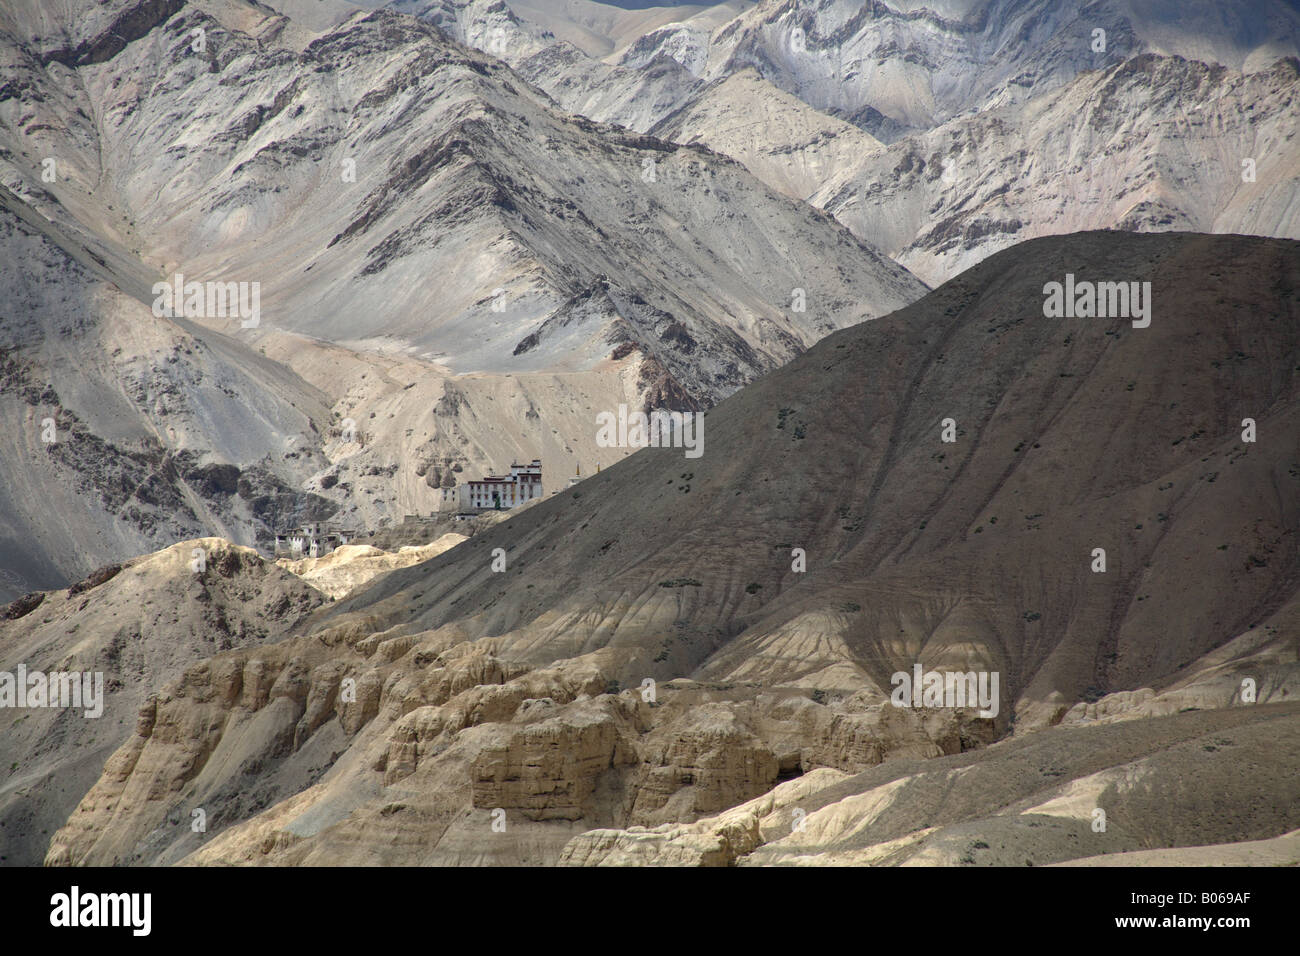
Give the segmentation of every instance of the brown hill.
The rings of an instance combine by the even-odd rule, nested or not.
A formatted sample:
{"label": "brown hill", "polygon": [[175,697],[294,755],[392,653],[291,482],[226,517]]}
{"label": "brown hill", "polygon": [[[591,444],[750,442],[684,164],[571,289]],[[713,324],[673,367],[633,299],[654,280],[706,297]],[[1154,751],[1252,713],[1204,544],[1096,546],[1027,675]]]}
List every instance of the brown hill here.
{"label": "brown hill", "polygon": [[[535,664],[608,646],[624,681],[685,676],[854,690],[912,666],[984,665],[1003,674],[1004,697],[1022,723],[1047,724],[1075,702],[1168,680],[1201,656],[1250,630],[1272,633],[1297,592],[1298,395],[1300,242],[1232,237],[1088,233],[1027,243],[971,270],[907,309],[838,334],[707,414],[703,457],[687,461],[680,450],[649,449],[470,543],[449,559],[391,574],[356,599],[329,611],[331,622],[361,618],[418,630],[457,621],[469,636],[499,635],[503,654]],[[1043,318],[1044,285],[1069,273],[1083,279],[1152,282],[1153,316],[1147,329],[1123,319]],[[510,566],[504,577],[489,571],[493,547],[506,547]],[[791,571],[791,548],[807,550],[807,573]],[[1106,550],[1106,573],[1092,573],[1093,548]],[[1257,442],[1241,441],[1245,418],[1256,421]],[[955,421],[956,442],[940,440],[945,418]]]}
{"label": "brown hill", "polygon": [[[233,648],[276,642],[290,624],[326,599],[322,594],[251,550],[216,537],[185,541],[159,552],[104,568],[70,588],[30,594],[0,609],[0,672],[16,675],[20,664],[29,672],[100,673],[103,681],[102,713],[88,717],[89,708],[31,708],[0,711],[0,859],[5,865],[38,865],[50,838],[98,776],[105,761],[132,733],[138,712],[150,695],[177,679],[187,665]],[[203,565],[195,565],[195,550],[203,551]]]}

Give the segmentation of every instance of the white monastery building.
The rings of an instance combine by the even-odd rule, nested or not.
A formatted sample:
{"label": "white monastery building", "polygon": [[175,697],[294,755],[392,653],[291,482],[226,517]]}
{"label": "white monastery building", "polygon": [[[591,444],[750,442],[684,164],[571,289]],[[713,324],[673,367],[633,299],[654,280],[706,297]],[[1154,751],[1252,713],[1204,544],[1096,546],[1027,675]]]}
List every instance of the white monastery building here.
{"label": "white monastery building", "polygon": [[441,510],[466,513],[484,510],[507,510],[534,499],[542,497],[541,460],[536,458],[528,465],[512,463],[509,475],[497,476],[490,475],[481,479],[464,483],[448,489],[442,489]]}
{"label": "white monastery building", "polygon": [[322,557],[357,536],[354,531],[343,529],[321,522],[312,522],[285,533],[277,532],[275,537],[274,552],[276,556],[287,556],[297,559],[305,557]]}

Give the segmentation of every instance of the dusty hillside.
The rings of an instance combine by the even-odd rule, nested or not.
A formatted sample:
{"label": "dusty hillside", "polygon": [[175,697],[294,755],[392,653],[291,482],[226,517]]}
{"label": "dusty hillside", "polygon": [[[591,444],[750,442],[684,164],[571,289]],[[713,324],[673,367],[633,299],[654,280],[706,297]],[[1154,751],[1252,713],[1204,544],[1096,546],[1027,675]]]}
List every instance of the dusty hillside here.
{"label": "dusty hillside", "polygon": [[[819,770],[723,814],[688,824],[638,830],[596,830],[571,840],[560,859],[566,865],[1037,866],[1081,857],[1089,865],[1117,853],[1142,866],[1132,855],[1151,846],[1182,847],[1211,845],[1228,859],[1242,859],[1234,842],[1276,837],[1294,824],[1297,792],[1293,775],[1300,758],[1300,706],[1293,704],[1182,715],[1139,724],[1048,732],[1008,741],[982,751],[926,761],[894,761],[853,777]],[[1167,850],[1166,863],[1194,850]],[[1208,846],[1199,863],[1215,860]],[[1256,772],[1241,774],[1243,764]]]}
{"label": "dusty hillside", "polygon": [[[1080,700],[1165,679],[1213,649],[1285,612],[1297,574],[1295,437],[1297,244],[1289,241],[1090,233],[1031,242],[982,264],[907,310],[838,335],[707,415],[705,455],[694,462],[671,450],[648,450],[473,541],[452,574],[425,586],[422,567],[389,575],[364,595],[330,612],[417,628],[457,621],[471,634],[497,634],[512,656],[537,661],[608,645],[623,663],[621,679],[706,674],[714,678],[779,680],[834,687],[847,677],[878,682],[917,655],[999,665],[1020,719],[1046,720]],[[1141,330],[1127,320],[1043,318],[1043,285],[1067,274],[1152,281],[1153,319]],[[502,587],[486,569],[493,546],[510,548],[509,584],[526,579],[534,588]],[[807,551],[807,574],[792,573],[790,548]],[[1108,552],[1104,575],[1088,570],[1097,547]],[[1255,419],[1258,442],[1242,443],[1242,419]],[[945,418],[954,420],[956,442],[941,441]]]}
{"label": "dusty hillside", "polygon": [[340,546],[325,556],[316,558],[279,559],[276,563],[332,598],[337,599],[359,589],[374,577],[382,572],[419,563],[441,554],[468,539],[465,534],[448,533],[427,544],[401,546],[393,553],[369,544],[353,544]]}
{"label": "dusty hillside", "polygon": [[156,318],[145,305],[105,280],[98,258],[108,261],[109,249],[75,247],[69,236],[36,215],[22,218],[8,209],[0,190],[0,252],[22,269],[0,275],[5,300],[0,316],[0,602],[81,578],[103,564],[187,538],[217,533],[245,546],[265,541],[272,525],[328,517],[339,505],[300,488],[307,478],[330,463],[312,447],[329,418],[325,396],[288,370],[231,337],[182,319]]}
{"label": "dusty hillside", "polygon": [[[1234,236],[1087,234],[1031,242],[993,257],[904,311],[839,333],[708,414],[703,458],[650,449],[420,565],[383,575],[355,597],[316,613],[278,646],[230,652],[196,666],[153,707],[51,844],[49,862],[406,863],[606,862],[630,827],[696,826],[669,862],[792,861],[806,851],[761,832],[763,819],[796,800],[820,835],[814,851],[869,861],[963,862],[977,841],[993,852],[974,861],[1049,862],[1118,851],[1272,838],[1295,828],[1295,700],[1300,691],[1297,520],[1300,245]],[[970,708],[895,708],[888,703],[892,672],[928,668],[997,671],[1002,683],[998,717],[984,720]],[[1152,282],[1152,320],[1043,317],[1043,285],[1066,276]],[[1201,821],[1196,810],[1228,787],[1242,813]],[[1102,840],[1078,839],[1096,805],[1119,817]],[[924,801],[944,800],[955,780],[970,781],[970,797],[927,816]],[[197,805],[219,824],[200,836],[175,822]],[[702,823],[758,799],[719,835]],[[859,802],[880,808],[881,827],[862,831]],[[1229,748],[1268,768],[1243,777]],[[1258,441],[1242,442],[1242,419],[1253,418]],[[793,548],[806,551],[806,572],[792,570]],[[893,800],[905,776],[917,799]],[[506,553],[506,571],[491,570],[496,548]]]}
{"label": "dusty hillside", "polygon": [[319,592],[247,549],[218,538],[200,538],[118,565],[108,566],[65,590],[30,593],[17,602],[0,607],[0,672],[15,674],[20,663],[29,671],[97,672],[103,674],[103,712],[97,717],[84,717],[85,710],[38,708],[0,711],[0,860],[7,865],[38,865],[50,837],[101,772],[105,759],[133,734],[140,706],[195,662],[234,648],[275,643],[292,623],[325,600]]}
{"label": "dusty hillside", "polygon": [[1300,831],[1293,831],[1285,835],[1265,840],[1187,848],[1140,851],[1080,859],[1058,864],[1062,866],[1116,866],[1123,867],[1149,865],[1164,866],[1300,866]]}
{"label": "dusty hillside", "polygon": [[871,158],[886,148],[867,132],[814,109],[763,80],[756,70],[747,68],[705,88],[653,129],[654,134],[675,142],[698,143],[741,161],[754,175],[788,195],[824,206],[826,196],[833,196],[844,186],[849,175],[870,162]]}

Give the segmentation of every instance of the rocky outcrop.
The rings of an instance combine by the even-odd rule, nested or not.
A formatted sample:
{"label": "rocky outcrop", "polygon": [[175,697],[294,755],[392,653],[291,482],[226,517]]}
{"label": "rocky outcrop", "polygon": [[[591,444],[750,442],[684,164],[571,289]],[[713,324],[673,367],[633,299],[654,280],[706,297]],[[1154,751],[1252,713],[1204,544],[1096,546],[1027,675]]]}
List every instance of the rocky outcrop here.
{"label": "rocky outcrop", "polygon": [[80,67],[104,62],[117,55],[130,43],[141,38],[167,21],[185,6],[185,0],[136,0],[125,5],[103,32],[81,41],[75,49],[57,49],[45,55],[45,62],[56,62],[68,67]]}
{"label": "rocky outcrop", "polygon": [[[879,865],[1043,865],[1073,858],[1078,865],[1123,865],[1162,865],[1181,861],[1275,863],[1287,860],[1295,819],[1294,802],[1285,800],[1287,770],[1275,764],[1258,779],[1248,781],[1234,771],[1235,763],[1273,748],[1290,761],[1300,714],[1295,704],[1156,719],[1127,733],[1113,726],[1036,735],[975,754],[885,765],[855,776],[824,768],[780,785],[761,797],[696,823],[592,830],[570,839],[562,851],[559,864],[580,866]],[[1222,843],[1223,821],[1198,811],[1200,795],[1211,790],[1240,808],[1260,797],[1263,802],[1230,827],[1246,842]],[[1187,786],[1184,775],[1193,765],[1206,780],[1207,790]],[[1172,850],[1141,850],[1152,840]]]}
{"label": "rocky outcrop", "polygon": [[723,705],[700,705],[650,737],[644,748],[644,765],[631,815],[632,822],[646,824],[711,814],[746,801],[770,789],[778,780],[779,762],[774,752],[738,720],[735,711]]}
{"label": "rocky outcrop", "polygon": [[528,820],[578,820],[591,812],[591,803],[603,775],[636,762],[636,751],[627,745],[627,718],[613,701],[587,702],[567,709],[563,715],[541,720],[514,732],[504,741],[481,749],[470,766],[473,806],[481,808],[501,808],[517,810]]}
{"label": "rocky outcrop", "polygon": [[559,860],[561,866],[728,866],[763,844],[765,831],[784,827],[783,813],[818,791],[846,779],[848,775],[829,769],[820,769],[794,780],[782,783],[763,795],[719,814],[686,825],[667,823],[654,827],[635,826],[620,830],[593,830],[574,838],[566,844]]}

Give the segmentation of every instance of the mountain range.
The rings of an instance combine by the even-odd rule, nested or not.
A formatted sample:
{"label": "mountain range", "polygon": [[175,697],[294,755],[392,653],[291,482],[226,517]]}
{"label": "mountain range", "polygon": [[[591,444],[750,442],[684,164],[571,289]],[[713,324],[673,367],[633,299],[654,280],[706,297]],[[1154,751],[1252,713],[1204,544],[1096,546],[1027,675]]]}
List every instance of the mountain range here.
{"label": "mountain range", "polygon": [[[700,143],[739,160],[764,182],[825,211],[935,286],[997,250],[1035,236],[1098,228],[1250,233],[1295,238],[1299,158],[1293,132],[1300,64],[1300,12],[1288,3],[1061,3],[1054,0],[964,0],[923,4],[812,0],[765,0],[736,13],[735,7],[683,8],[677,21],[656,25],[635,39],[611,27],[605,51],[577,45],[550,21],[539,22],[507,0],[396,3],[448,29],[464,43],[493,50],[569,110],[683,143]],[[565,5],[575,21],[597,4]]]}
{"label": "mountain range", "polygon": [[[722,5],[622,0],[3,0],[0,25],[0,865],[1295,865],[1300,844],[1300,385],[1300,13],[1294,3],[1136,0],[730,0]],[[438,510],[458,485],[540,459],[544,496],[509,511]],[[9,701],[12,674],[102,675],[102,715]],[[602,419],[658,411],[692,417],[695,449],[607,439]],[[318,521],[343,533],[337,550],[282,556],[278,535]]]}
{"label": "mountain range", "polygon": [[[50,843],[49,863],[339,864],[964,862],[978,836],[988,846],[972,862],[1042,864],[1145,849],[1272,839],[1297,828],[1294,774],[1299,691],[1296,411],[1300,245],[1234,236],[1086,234],[1034,241],[999,253],[894,315],[838,332],[707,412],[707,453],[689,461],[678,448],[647,449],[422,563],[386,573],[341,600],[304,612],[279,643],[215,654],[149,701],[101,776]],[[1152,320],[1043,317],[1043,285],[1066,272],[1151,282]],[[915,669],[1000,674],[1000,703],[991,719],[968,708],[920,710],[895,704],[896,675]],[[93,594],[78,626],[100,628]],[[206,811],[205,835],[185,825],[195,807]],[[1198,815],[1206,800],[1238,811]],[[1097,806],[1113,826],[1089,830]]]}
{"label": "mountain range", "polygon": [[[0,548],[0,563],[32,587],[61,583],[148,547],[215,531],[251,547],[299,521],[330,517],[365,529],[438,507],[442,486],[540,454],[555,482],[621,456],[598,446],[588,424],[599,410],[619,407],[701,409],[794,356],[829,331],[889,312],[926,290],[914,276],[823,214],[766,187],[726,156],[600,126],[562,113],[499,62],[447,42],[434,28],[388,12],[358,14],[318,38],[270,10],[241,2],[174,4],[119,0],[42,35],[44,11],[10,19],[5,36],[13,76],[0,103],[7,232],[17,263],[32,249],[50,273],[76,272],[68,288],[11,270],[4,345],[16,384],[4,394],[6,487],[48,485],[64,524],[37,529],[16,520]],[[169,314],[168,283],[256,283],[260,314]],[[45,347],[71,309],[95,363],[61,364]],[[42,443],[40,423],[51,417],[66,434],[62,442]],[[168,82],[140,84],[160,62]],[[157,328],[157,344],[139,339],[139,324]]]}

